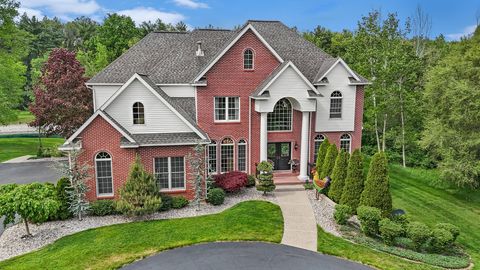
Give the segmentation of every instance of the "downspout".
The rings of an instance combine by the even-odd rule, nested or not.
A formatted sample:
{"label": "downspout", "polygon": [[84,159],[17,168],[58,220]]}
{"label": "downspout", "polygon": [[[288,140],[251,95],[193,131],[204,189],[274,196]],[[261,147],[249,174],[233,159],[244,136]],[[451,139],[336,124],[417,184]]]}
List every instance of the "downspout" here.
{"label": "downspout", "polygon": [[252,118],[251,107],[252,99],[253,98],[249,97],[249,124],[248,145],[248,174],[251,174],[251,147],[252,143],[251,136],[251,116]]}

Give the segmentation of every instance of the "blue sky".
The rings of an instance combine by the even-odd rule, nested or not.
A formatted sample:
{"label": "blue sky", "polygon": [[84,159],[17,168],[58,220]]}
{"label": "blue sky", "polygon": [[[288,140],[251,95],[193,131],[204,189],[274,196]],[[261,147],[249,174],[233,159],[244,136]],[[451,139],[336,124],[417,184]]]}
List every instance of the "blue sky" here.
{"label": "blue sky", "polygon": [[242,24],[248,19],[261,19],[280,20],[290,26],[296,26],[300,31],[311,30],[320,25],[333,30],[354,29],[361,17],[373,9],[379,9],[385,14],[389,12],[396,12],[403,22],[414,14],[417,4],[431,17],[432,25],[431,34],[432,38],[442,33],[449,39],[458,39],[462,36],[473,32],[476,24],[476,17],[480,17],[480,0],[473,1],[465,0],[448,1],[444,0],[392,0],[388,1],[372,0],[359,1],[351,0],[326,0],[286,1],[244,0],[238,1],[204,0],[136,0],[126,1],[104,0],[21,0],[21,11],[31,15],[52,17],[56,16],[65,21],[71,20],[78,16],[89,16],[100,22],[108,12],[115,12],[131,16],[138,23],[147,20],[154,20],[159,17],[164,21],[174,23],[182,20],[191,27],[203,27],[210,24],[222,28],[230,28]]}

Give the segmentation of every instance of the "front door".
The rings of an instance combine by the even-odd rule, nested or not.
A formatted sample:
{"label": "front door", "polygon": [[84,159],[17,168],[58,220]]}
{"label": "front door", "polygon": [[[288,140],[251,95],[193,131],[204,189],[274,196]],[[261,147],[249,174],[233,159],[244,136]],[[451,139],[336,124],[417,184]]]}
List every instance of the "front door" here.
{"label": "front door", "polygon": [[289,162],[291,158],[291,143],[289,142],[283,142],[279,143],[268,143],[267,150],[267,155],[268,159],[273,161],[274,163],[274,170],[290,170],[290,166]]}

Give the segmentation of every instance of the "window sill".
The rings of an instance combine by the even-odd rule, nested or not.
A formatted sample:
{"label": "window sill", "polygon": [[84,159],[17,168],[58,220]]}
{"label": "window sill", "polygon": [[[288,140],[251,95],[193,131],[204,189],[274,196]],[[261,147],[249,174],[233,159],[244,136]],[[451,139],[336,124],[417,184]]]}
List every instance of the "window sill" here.
{"label": "window sill", "polygon": [[182,193],[186,192],[186,191],[185,187],[184,189],[160,189],[160,192],[163,193],[175,194],[176,193]]}
{"label": "window sill", "polygon": [[292,130],[275,130],[271,131],[266,131],[269,133],[290,133],[294,131]]}
{"label": "window sill", "polygon": [[245,69],[242,71],[247,72],[253,72],[256,70],[254,69]]}
{"label": "window sill", "polygon": [[97,195],[97,199],[114,199],[114,194],[106,194],[104,195]]}
{"label": "window sill", "polygon": [[214,124],[237,124],[242,122],[239,120],[233,120],[231,121],[214,121]]}

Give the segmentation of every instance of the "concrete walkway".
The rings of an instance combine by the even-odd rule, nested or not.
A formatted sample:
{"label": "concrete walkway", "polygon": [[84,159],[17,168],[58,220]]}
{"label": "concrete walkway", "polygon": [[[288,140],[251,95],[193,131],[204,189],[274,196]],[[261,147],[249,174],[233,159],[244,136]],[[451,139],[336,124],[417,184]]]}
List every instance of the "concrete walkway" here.
{"label": "concrete walkway", "polygon": [[279,185],[274,192],[282,212],[284,220],[284,232],[281,244],[288,245],[313,251],[317,251],[317,226],[313,210],[303,186],[299,185]]}

